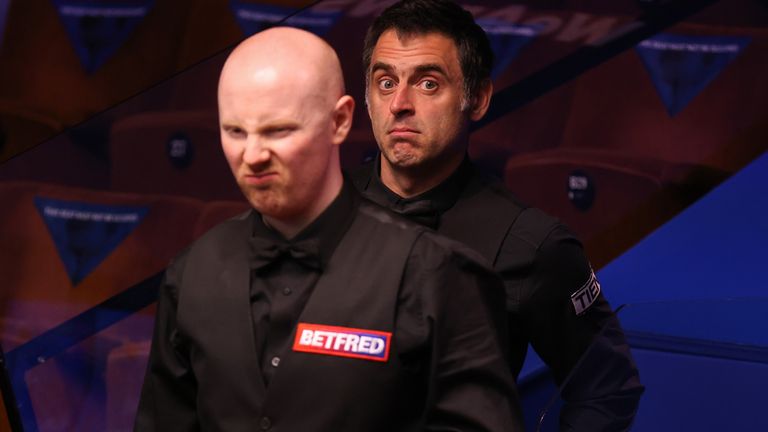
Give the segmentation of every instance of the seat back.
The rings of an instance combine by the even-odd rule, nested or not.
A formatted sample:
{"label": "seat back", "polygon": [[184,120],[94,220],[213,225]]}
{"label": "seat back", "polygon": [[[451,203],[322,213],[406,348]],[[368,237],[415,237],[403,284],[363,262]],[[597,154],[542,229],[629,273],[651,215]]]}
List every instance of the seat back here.
{"label": "seat back", "polygon": [[160,193],[187,196],[205,199],[237,199],[242,196],[229,169],[220,146],[217,114],[210,111],[182,111],[178,112],[156,112],[136,114],[114,122],[110,134],[110,156],[111,164],[110,185],[113,190],[137,193]]}

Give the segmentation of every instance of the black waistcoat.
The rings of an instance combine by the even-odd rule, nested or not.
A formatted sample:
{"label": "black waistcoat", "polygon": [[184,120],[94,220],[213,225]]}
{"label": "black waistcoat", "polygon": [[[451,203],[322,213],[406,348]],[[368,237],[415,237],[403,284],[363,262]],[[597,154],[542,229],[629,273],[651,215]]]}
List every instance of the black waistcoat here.
{"label": "black waistcoat", "polygon": [[[293,351],[282,353],[279,367],[267,390],[261,379],[251,323],[249,295],[248,238],[250,226],[246,218],[226,222],[210,232],[189,251],[181,282],[177,315],[179,330],[189,342],[191,362],[198,385],[197,408],[203,430],[218,431],[397,431],[418,430],[423,406],[423,380],[410,374],[401,362],[397,334],[392,336],[388,362]],[[299,322],[394,333],[398,292],[409,251],[422,231],[392,219],[387,213],[367,203],[361,203],[353,222],[335,250],[300,317]]]}
{"label": "black waistcoat", "polygon": [[[527,207],[516,200],[500,181],[480,173],[475,167],[470,167],[469,176],[458,191],[456,200],[440,213],[439,224],[437,230],[440,234],[463,243],[479,253],[498,271],[497,260],[506,239],[510,236],[518,238],[517,245],[533,246],[530,250],[535,250],[553,226],[554,220],[536,209]],[[521,368],[527,352],[528,338],[521,330],[521,322],[518,315],[520,308],[520,298],[515,285],[519,282],[502,273],[507,291],[506,308],[508,312],[509,358],[510,368],[516,376]],[[357,190],[367,197],[372,197],[365,191],[373,180],[371,176],[376,175],[371,166],[365,166],[352,173],[350,177]],[[524,253],[515,254],[515,271],[527,272],[534,255],[526,248]],[[387,206],[387,202],[377,202],[382,205]]]}
{"label": "black waistcoat", "polygon": [[490,180],[483,178],[476,174],[470,179],[453,206],[441,214],[438,232],[448,237],[462,242],[481,254],[490,263],[495,265],[500,249],[508,233],[525,208],[507,197],[500,196],[506,193]]}
{"label": "black waistcoat", "polygon": [[[478,173],[474,167],[470,167],[469,178],[462,185],[461,191],[457,191],[457,198],[448,208],[440,212],[439,225],[436,230],[441,234],[469,246],[483,256],[490,264],[495,265],[501,247],[507,235],[525,208],[510,195],[499,182]],[[372,198],[366,191],[375,174],[372,166],[367,165],[351,173],[350,177],[357,190],[366,197]],[[387,202],[380,202],[374,199],[378,204],[387,206]]]}

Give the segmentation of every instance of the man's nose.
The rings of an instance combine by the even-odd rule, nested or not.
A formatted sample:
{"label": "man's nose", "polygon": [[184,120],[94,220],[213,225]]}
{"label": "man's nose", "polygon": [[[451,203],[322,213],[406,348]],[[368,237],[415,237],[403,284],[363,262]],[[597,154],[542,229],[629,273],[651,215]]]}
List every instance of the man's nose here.
{"label": "man's nose", "polygon": [[248,165],[257,165],[265,163],[270,159],[271,155],[269,148],[265,146],[262,140],[254,136],[248,137],[243,154],[243,162]]}
{"label": "man's nose", "polygon": [[414,108],[412,98],[410,92],[411,90],[408,85],[403,85],[396,89],[390,103],[390,112],[396,116],[401,116],[411,114],[414,112]]}

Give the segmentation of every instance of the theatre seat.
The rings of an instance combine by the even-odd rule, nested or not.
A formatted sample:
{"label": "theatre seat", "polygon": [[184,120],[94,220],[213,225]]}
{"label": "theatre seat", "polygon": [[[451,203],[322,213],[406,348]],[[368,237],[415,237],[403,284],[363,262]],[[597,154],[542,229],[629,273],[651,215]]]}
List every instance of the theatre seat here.
{"label": "theatre seat", "polygon": [[147,364],[151,342],[150,340],[138,342],[130,342],[111,351],[107,360],[106,377],[106,423],[108,431],[127,431],[132,430]]}
{"label": "theatre seat", "polygon": [[[3,289],[0,295],[0,310],[5,318],[29,323],[33,336],[103,301],[163,269],[174,256],[191,242],[194,228],[201,209],[201,202],[191,199],[152,195],[137,195],[90,190],[27,182],[0,182],[0,201],[4,203],[0,216],[0,262],[4,262]],[[99,225],[93,218],[104,218],[110,211],[83,210],[95,216],[84,223],[83,215],[75,218],[67,208],[71,204],[77,206],[98,205],[112,207],[115,217],[134,217],[143,210],[145,214],[132,229],[113,220]],[[54,237],[43,215],[43,211],[58,224],[58,236]],[[118,230],[125,230],[125,238],[119,240]],[[114,250],[104,245],[114,242]],[[60,239],[59,250],[53,238]],[[104,256],[100,263],[94,254]],[[59,251],[62,247],[67,250],[63,255]],[[69,259],[69,268],[62,257]]]}
{"label": "theatre seat", "polygon": [[520,155],[507,161],[504,176],[506,186],[524,203],[540,208],[563,221],[585,242],[595,265],[599,266],[611,259],[677,213],[725,178],[725,174],[713,169],[692,164],[674,163],[643,156],[635,156],[622,152],[570,149],[563,148]]}
{"label": "theatre seat", "polygon": [[105,159],[86,145],[73,140],[69,131],[57,134],[53,137],[4,162],[0,166],[0,181],[26,181],[58,183],[78,187],[103,187],[108,184],[108,167]]}
{"label": "theatre seat", "polygon": [[667,33],[686,35],[743,36],[749,37],[750,41],[746,48],[720,71],[718,75],[679,112],[673,116],[668,113],[651,77],[635,49],[624,52],[604,64],[589,71],[575,80],[572,107],[562,135],[561,146],[574,149],[596,149],[621,152],[678,163],[702,165],[729,172],[736,171],[766,149],[763,141],[735,142],[738,136],[759,124],[766,124],[768,109],[768,81],[762,78],[768,75],[768,64],[765,60],[765,53],[768,48],[768,31],[763,28],[729,28],[683,23],[669,29]]}
{"label": "theatre seat", "polygon": [[[187,2],[183,6],[172,2],[133,3],[136,8],[147,4],[147,14],[126,36],[101,66],[90,71],[80,60],[77,48],[98,53],[107,51],[113,35],[130,27],[133,17],[70,16],[63,18],[60,12],[67,6],[97,7],[104,2],[54,2],[45,0],[12,1],[8,7],[3,47],[0,51],[0,82],[4,83],[0,91],[0,96],[17,98],[26,102],[32,107],[48,109],[66,125],[74,125],[156,84],[179,70],[180,37],[187,29]],[[67,24],[79,27],[82,38],[73,38],[67,31]],[[112,2],[101,5],[130,6],[132,2]]]}
{"label": "theatre seat", "polygon": [[62,124],[53,117],[34,110],[28,109],[6,100],[0,100],[0,163],[4,162],[12,157],[49,139],[62,130]]}
{"label": "theatre seat", "polygon": [[[3,264],[3,288],[0,300],[0,330],[4,347],[15,360],[16,369],[10,372],[22,377],[39,430],[112,430],[105,427],[105,374],[108,357],[113,349],[126,343],[150,339],[153,308],[146,308],[109,327],[98,324],[112,315],[122,313],[129,305],[100,310],[96,318],[85,320],[77,316],[165,268],[171,259],[190,243],[202,206],[201,202],[193,199],[154,195],[139,195],[90,190],[27,182],[0,182],[0,200],[5,204],[0,216],[0,260]],[[76,336],[98,330],[94,335],[81,340]],[[50,354],[51,344],[60,347]],[[94,256],[103,257],[102,261],[92,261]],[[73,274],[72,259],[77,263]]]}
{"label": "theatre seat", "polygon": [[117,121],[112,126],[109,145],[111,166],[110,185],[113,190],[137,193],[157,193],[187,196],[205,199],[238,199],[241,195],[223,155],[220,144],[217,114],[210,111],[170,111],[135,114]]}
{"label": "theatre seat", "polygon": [[[150,337],[143,340],[130,341],[111,351],[106,362],[106,420],[107,430],[131,430],[135,416],[148,359],[151,342]],[[194,228],[194,237],[197,238],[214,226],[251,208],[243,198],[239,201],[215,201],[204,204]],[[129,325],[134,328],[136,324],[125,323],[120,326]],[[139,317],[130,319],[135,321]]]}

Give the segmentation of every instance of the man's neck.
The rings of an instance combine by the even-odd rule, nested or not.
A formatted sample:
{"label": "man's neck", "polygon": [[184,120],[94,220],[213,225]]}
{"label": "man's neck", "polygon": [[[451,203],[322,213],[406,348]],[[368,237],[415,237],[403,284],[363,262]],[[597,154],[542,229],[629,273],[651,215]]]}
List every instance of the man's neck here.
{"label": "man's neck", "polygon": [[440,184],[448,178],[459,166],[463,160],[463,156],[452,158],[430,167],[422,167],[415,169],[401,169],[390,164],[383,155],[380,155],[380,162],[381,170],[380,177],[383,184],[389,189],[401,197],[406,198],[410,198],[419,195],[432,189]]}
{"label": "man's neck", "polygon": [[321,192],[313,204],[303,213],[293,217],[280,219],[264,215],[262,217],[265,224],[271,228],[279,232],[284,238],[289,240],[293,238],[318,218],[331,204],[339,194],[343,186],[343,178],[340,172],[337,176],[335,175],[330,179],[327,185]]}

